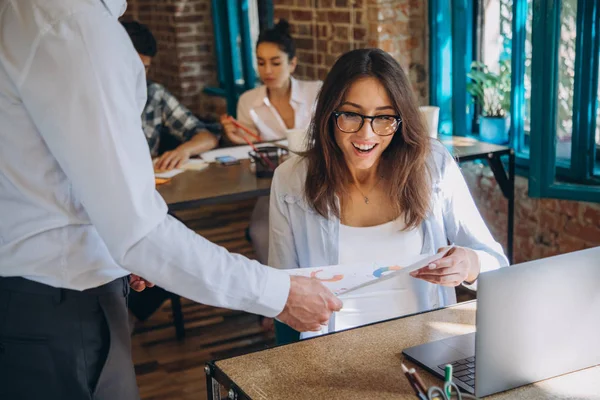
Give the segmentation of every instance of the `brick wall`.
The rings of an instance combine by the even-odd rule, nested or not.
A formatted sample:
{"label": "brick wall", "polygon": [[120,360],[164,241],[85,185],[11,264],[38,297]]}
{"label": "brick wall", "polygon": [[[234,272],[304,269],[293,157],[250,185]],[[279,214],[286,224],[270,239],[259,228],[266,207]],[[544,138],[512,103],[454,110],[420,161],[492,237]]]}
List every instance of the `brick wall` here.
{"label": "brick wall", "polygon": [[[420,103],[428,104],[427,56],[428,52],[427,11],[427,0],[275,0],[275,18],[285,18],[291,23],[293,36],[297,39],[299,64],[296,76],[303,79],[323,79],[339,55],[352,49],[368,47],[380,47],[394,56],[408,72]],[[137,20],[149,26],[157,38],[159,51],[149,74],[150,78],[163,84],[194,112],[203,115],[225,113],[224,100],[203,94],[202,89],[207,85],[214,86],[217,82],[210,0],[130,0],[124,18]]]}
{"label": "brick wall", "polygon": [[148,77],[164,85],[188,107],[194,112],[200,115],[225,112],[224,100],[207,96],[201,92],[206,85],[216,85],[217,80],[215,58],[213,52],[213,31],[210,0],[129,0],[127,11],[123,18],[136,20],[149,26],[158,41],[158,51]]}
{"label": "brick wall", "polygon": [[[514,262],[517,263],[591,247],[600,246],[600,204],[550,199],[532,199],[527,196],[527,178],[517,177],[515,184],[515,205]],[[477,163],[464,163],[462,169],[476,203],[494,236],[498,240],[506,247],[507,217],[507,201],[503,196],[489,168]]]}
{"label": "brick wall", "polygon": [[423,105],[428,104],[428,58],[427,1],[423,0],[275,0],[275,18],[284,18],[291,22],[293,35],[297,41],[299,63],[296,76],[303,79],[323,79],[339,55],[353,49],[368,47],[380,47],[394,56],[409,74],[419,101]]}

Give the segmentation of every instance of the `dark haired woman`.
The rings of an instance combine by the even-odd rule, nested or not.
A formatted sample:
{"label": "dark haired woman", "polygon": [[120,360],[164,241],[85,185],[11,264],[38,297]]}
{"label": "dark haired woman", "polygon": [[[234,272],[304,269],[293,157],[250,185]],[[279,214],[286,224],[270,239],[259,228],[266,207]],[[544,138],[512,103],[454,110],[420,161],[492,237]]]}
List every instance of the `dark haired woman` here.
{"label": "dark haired woman", "polygon": [[377,293],[368,292],[344,298],[344,308],[336,316],[332,326],[339,330],[455,303],[456,299],[454,287],[461,284],[473,284],[481,271],[498,268],[508,264],[501,247],[493,238],[477,210],[458,166],[443,145],[429,138],[405,73],[390,55],[378,49],[364,49],[348,52],[338,60],[323,83],[310,129],[310,137],[314,142],[303,157],[289,160],[276,170],[271,192],[269,265],[283,269],[357,263],[389,265],[405,265],[452,244],[456,246],[448,256],[414,273],[383,282]]}
{"label": "dark haired woman", "polygon": [[[259,75],[264,85],[246,92],[240,97],[237,107],[238,122],[257,134],[264,140],[285,139],[287,129],[307,129],[311,119],[317,94],[321,86],[321,81],[307,81],[297,80],[292,77],[297,64],[295,43],[289,32],[289,24],[284,20],[280,20],[273,29],[264,31],[259,37],[256,50]],[[251,218],[250,227],[250,234],[257,259],[266,264],[268,253],[268,240],[269,236],[268,215],[269,204],[268,197],[261,197],[258,201]],[[256,141],[228,120],[226,115],[220,118],[226,135],[231,142],[238,144],[245,144],[244,136],[251,141]]]}
{"label": "dark haired woman", "polygon": [[[274,28],[264,31],[259,37],[256,49],[259,75],[264,85],[246,92],[240,97],[237,107],[237,114],[238,122],[256,133],[264,140],[285,139],[287,129],[305,129],[309,125],[317,94],[321,86],[321,81],[310,81],[296,80],[292,76],[297,65],[296,49],[294,41],[289,32],[289,25],[287,21],[281,19]],[[233,143],[246,144],[242,136],[246,135],[249,140],[255,140],[250,136],[245,134],[242,130],[237,128],[223,116],[222,121],[226,135]]]}

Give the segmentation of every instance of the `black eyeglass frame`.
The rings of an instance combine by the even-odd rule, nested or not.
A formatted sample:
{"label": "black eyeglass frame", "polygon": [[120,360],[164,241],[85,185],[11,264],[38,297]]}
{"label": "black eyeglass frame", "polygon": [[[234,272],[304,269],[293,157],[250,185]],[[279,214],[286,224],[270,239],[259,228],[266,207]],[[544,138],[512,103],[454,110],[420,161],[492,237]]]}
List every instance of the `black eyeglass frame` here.
{"label": "black eyeglass frame", "polygon": [[[332,114],[334,118],[336,125],[341,132],[348,133],[355,133],[361,130],[364,125],[365,119],[369,119],[371,127],[374,133],[378,135],[383,137],[392,135],[397,132],[400,128],[402,123],[402,117],[395,115],[383,115],[369,116],[350,111],[333,111]],[[381,117],[394,118],[398,125],[396,129],[392,133],[386,134],[380,134],[376,132],[374,128],[373,123],[375,119]],[[341,114],[350,114],[355,115],[361,117],[361,122],[357,130],[352,131],[348,131],[344,130],[339,126],[338,119]]]}

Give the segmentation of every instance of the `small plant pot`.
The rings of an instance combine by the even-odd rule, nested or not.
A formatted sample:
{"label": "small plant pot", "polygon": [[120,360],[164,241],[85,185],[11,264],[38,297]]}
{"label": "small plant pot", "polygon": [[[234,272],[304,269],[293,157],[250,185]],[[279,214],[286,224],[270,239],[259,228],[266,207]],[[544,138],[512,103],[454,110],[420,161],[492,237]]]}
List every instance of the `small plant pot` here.
{"label": "small plant pot", "polygon": [[480,140],[496,144],[507,144],[509,140],[510,117],[480,117],[480,124],[479,128],[480,134]]}

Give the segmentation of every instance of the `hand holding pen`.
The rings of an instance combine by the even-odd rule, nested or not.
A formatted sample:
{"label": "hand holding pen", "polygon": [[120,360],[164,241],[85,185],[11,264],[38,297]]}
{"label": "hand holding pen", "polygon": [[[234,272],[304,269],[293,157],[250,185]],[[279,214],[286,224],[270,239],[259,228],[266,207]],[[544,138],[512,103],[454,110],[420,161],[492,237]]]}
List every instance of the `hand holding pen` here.
{"label": "hand holding pen", "polygon": [[260,136],[255,133],[251,130],[240,123],[231,116],[227,115],[223,115],[220,120],[226,137],[234,144],[244,144],[249,141],[253,142],[257,142],[261,141]]}

